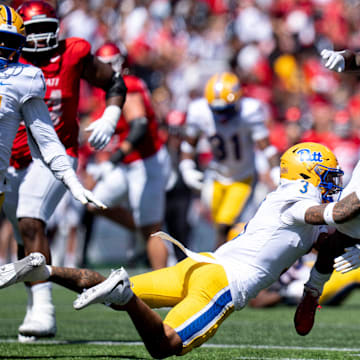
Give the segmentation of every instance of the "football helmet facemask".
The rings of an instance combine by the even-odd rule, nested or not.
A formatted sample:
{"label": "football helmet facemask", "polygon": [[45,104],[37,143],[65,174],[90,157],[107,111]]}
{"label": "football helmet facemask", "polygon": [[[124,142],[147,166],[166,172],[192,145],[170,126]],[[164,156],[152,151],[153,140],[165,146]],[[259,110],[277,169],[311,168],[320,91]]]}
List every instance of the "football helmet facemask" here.
{"label": "football helmet facemask", "polygon": [[113,43],[109,42],[104,44],[96,51],[95,56],[102,62],[111,64],[114,71],[117,72],[121,72],[123,68],[128,66],[127,61],[127,52],[124,46],[120,45],[118,46]]}
{"label": "football helmet facemask", "polygon": [[20,15],[12,8],[8,6],[4,5],[0,5],[0,67],[4,67],[10,62],[16,62],[20,54],[26,38],[25,35],[25,29],[23,21]]}
{"label": "football helmet facemask", "polygon": [[325,203],[333,201],[332,195],[333,195],[342,191],[342,176],[344,173],[339,167],[337,159],[330,149],[323,145],[316,143],[306,142],[304,143],[300,143],[289,148],[282,156],[280,162],[280,170],[281,168],[280,178],[291,180],[295,180],[302,179],[312,184],[320,189],[323,202]]}
{"label": "football helmet facemask", "polygon": [[26,40],[26,44],[23,48],[23,52],[44,52],[52,50],[58,46],[59,26],[59,21],[56,15],[55,9],[51,5],[44,1],[28,1],[22,4],[17,10],[23,19],[27,35]]}
{"label": "football helmet facemask", "polygon": [[222,73],[213,75],[207,82],[204,91],[204,95],[214,115],[216,120],[223,121],[231,117],[235,114],[236,110],[236,105],[241,96],[241,87],[240,82],[237,76],[233,73],[227,72]]}

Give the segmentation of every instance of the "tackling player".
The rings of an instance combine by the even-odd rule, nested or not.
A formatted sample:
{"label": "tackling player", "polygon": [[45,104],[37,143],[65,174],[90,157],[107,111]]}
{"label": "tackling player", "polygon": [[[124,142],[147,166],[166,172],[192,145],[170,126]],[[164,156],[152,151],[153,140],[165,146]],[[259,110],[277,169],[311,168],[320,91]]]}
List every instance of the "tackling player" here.
{"label": "tackling player", "polygon": [[[139,229],[146,241],[147,255],[153,269],[165,267],[167,263],[167,248],[161,238],[149,236],[161,229],[165,210],[165,190],[168,177],[170,173],[170,158],[166,149],[158,134],[158,127],[149,92],[144,82],[136,76],[126,74],[127,65],[125,52],[120,50],[114,43],[106,43],[96,51],[96,55],[102,62],[110,63],[114,69],[120,70],[123,66],[123,76],[127,91],[127,98],[110,146],[115,149],[110,159],[111,163],[93,189],[94,194],[107,205],[107,209],[103,211],[90,206],[89,209],[133,230]],[[126,217],[123,206],[129,202],[130,212]],[[97,101],[101,104],[104,100],[104,93],[101,93]]]}
{"label": "tackling player", "polygon": [[[326,240],[321,247],[315,264],[311,271],[309,281],[305,284],[303,297],[297,308],[294,319],[295,327],[299,335],[307,335],[312,329],[318,304],[319,298],[322,293],[324,285],[329,279],[332,273],[335,258],[335,266],[338,271],[347,272],[356,267],[359,260],[360,251],[355,245],[360,242],[360,215],[348,222],[344,223],[339,223],[334,220],[335,209],[333,210],[329,209],[326,213],[326,223],[335,227],[336,231],[331,235]],[[353,71],[360,71],[360,54],[349,50],[335,51],[324,49],[321,54],[325,67],[336,72]],[[343,196],[348,195],[355,192],[354,197],[359,196],[358,187],[360,168],[360,163],[358,163],[354,170],[350,180],[343,192]],[[345,249],[348,253],[341,257]]]}
{"label": "tackling player", "polygon": [[[74,302],[75,309],[81,309],[93,303],[104,303],[117,310],[127,311],[150,354],[157,359],[173,355],[182,355],[201,345],[214,335],[221,324],[234,310],[240,310],[263,289],[275,282],[284,270],[288,268],[298,259],[309,251],[318,239],[321,229],[320,224],[325,225],[330,211],[335,223],[343,223],[360,213],[360,200],[354,191],[339,202],[329,203],[334,195],[341,191],[340,180],[343,173],[339,168],[335,155],[325,146],[313,143],[301,143],[290,148],[282,155],[280,164],[281,176],[279,187],[265,198],[254,217],[249,221],[244,231],[237,237],[221,246],[213,253],[198,254],[184,249],[188,257],[174,266],[139,275],[129,278],[124,268],[114,271],[104,282],[104,277],[97,273],[86,269],[76,269],[45,266],[42,254],[31,254],[27,259],[6,265],[0,271],[0,287],[5,287],[17,282],[31,279],[49,279],[81,294]],[[172,307],[164,320],[150,308]],[[175,241],[162,232],[161,237]],[[83,288],[89,289],[82,293]],[[37,263],[33,266],[32,261]]]}
{"label": "tackling player", "polygon": [[[190,188],[202,191],[202,197],[208,204],[212,212],[213,219],[217,229],[217,242],[216,247],[226,242],[228,232],[245,207],[252,193],[255,183],[256,174],[255,165],[255,146],[263,152],[269,163],[274,184],[278,185],[279,177],[278,156],[276,148],[270,144],[268,130],[265,124],[266,117],[264,108],[258,100],[242,96],[240,83],[236,74],[225,72],[211,77],[206,84],[203,98],[195,100],[188,106],[186,138],[181,145],[181,160],[179,167],[185,182]],[[206,136],[212,148],[213,158],[206,172],[207,176],[204,180],[204,174],[196,169],[195,156],[196,145],[202,134]]]}
{"label": "tackling player", "polygon": [[[100,119],[93,123],[89,130],[91,134],[89,141],[97,150],[105,146],[113,133],[125,99],[126,89],[121,76],[113,71],[111,67],[100,62],[90,53],[91,47],[87,41],[77,38],[70,38],[58,41],[59,23],[55,11],[49,4],[43,1],[26,1],[18,10],[24,21],[27,36],[20,61],[25,64],[39,66],[45,76],[46,90],[44,83],[45,101],[50,113],[51,119],[60,140],[63,144],[73,169],[77,168],[79,125],[77,113],[80,79],[85,79],[90,83],[105,90],[107,97],[107,106]],[[11,161],[12,167],[8,174],[13,185],[13,191],[9,192],[4,204],[5,213],[13,225],[16,239],[19,244],[23,243],[25,255],[35,251],[43,253],[50,265],[51,257],[48,240],[46,236],[46,224],[66,190],[65,186],[53,176],[51,172],[37,159],[32,160],[28,144],[33,138],[27,135],[25,127],[20,126],[13,145]],[[27,286],[28,300],[26,316],[19,328],[19,339],[24,341],[33,340],[41,336],[54,336],[56,332],[55,312],[51,297],[51,282]]]}

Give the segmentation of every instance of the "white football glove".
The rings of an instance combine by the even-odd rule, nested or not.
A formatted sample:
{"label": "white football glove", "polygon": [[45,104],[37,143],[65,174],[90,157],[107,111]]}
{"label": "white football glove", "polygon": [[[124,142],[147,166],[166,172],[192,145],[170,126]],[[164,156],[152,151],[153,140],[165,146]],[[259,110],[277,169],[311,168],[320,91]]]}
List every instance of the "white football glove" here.
{"label": "white football glove", "polygon": [[342,54],[346,51],[334,51],[325,49],[323,50],[322,50],[320,54],[322,58],[324,61],[324,66],[329,69],[338,72],[343,72],[345,68],[345,59],[343,55]]}
{"label": "white football glove", "polygon": [[192,188],[196,190],[201,190],[203,186],[203,181],[204,176],[203,172],[200,171],[196,169],[196,165],[194,161],[190,159],[185,159],[180,162],[179,167],[181,173],[185,184]]}
{"label": "white football glove", "polygon": [[360,245],[356,245],[356,246],[345,248],[345,253],[338,257],[334,259],[334,268],[337,272],[346,273],[359,267],[360,265]]}
{"label": "white football glove", "polygon": [[100,201],[95,198],[92,192],[84,188],[80,182],[75,174],[76,173],[72,170],[67,170],[64,174],[63,181],[66,186],[69,190],[74,198],[82,203],[83,205],[92,204],[98,208],[103,210],[108,207]]}
{"label": "white football glove", "polygon": [[84,131],[92,132],[88,140],[91,146],[98,150],[103,149],[109,142],[115,130],[116,126],[121,114],[121,110],[119,106],[114,105],[110,105],[105,108],[103,115],[100,118],[89,125]]}

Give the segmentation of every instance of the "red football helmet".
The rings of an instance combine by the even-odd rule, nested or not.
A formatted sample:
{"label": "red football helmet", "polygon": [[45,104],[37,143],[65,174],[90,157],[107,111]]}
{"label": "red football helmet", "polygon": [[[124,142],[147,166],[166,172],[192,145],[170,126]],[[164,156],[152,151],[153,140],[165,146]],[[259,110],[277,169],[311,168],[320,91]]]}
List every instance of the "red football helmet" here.
{"label": "red football helmet", "polygon": [[27,36],[25,46],[23,47],[23,51],[28,52],[42,52],[52,50],[58,46],[59,22],[57,18],[55,10],[49,3],[43,1],[32,0],[23,3],[17,10],[24,22]]}
{"label": "red football helmet", "polygon": [[96,51],[95,56],[102,62],[111,64],[115,72],[120,72],[124,67],[128,67],[127,60],[127,52],[123,45],[118,46],[111,42],[108,42],[103,45]]}

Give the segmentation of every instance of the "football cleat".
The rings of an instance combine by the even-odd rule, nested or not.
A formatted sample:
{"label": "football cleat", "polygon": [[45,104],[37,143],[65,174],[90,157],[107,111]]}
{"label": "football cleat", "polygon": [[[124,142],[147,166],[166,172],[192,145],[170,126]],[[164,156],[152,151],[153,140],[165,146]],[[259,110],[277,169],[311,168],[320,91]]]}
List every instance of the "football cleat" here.
{"label": "football cleat", "polygon": [[102,303],[108,305],[112,304],[119,305],[125,305],[130,300],[133,295],[128,275],[124,268],[121,268],[116,270],[112,271],[108,278],[99,284],[93,287],[86,290],[81,294],[78,297],[73,304],[74,308],[78,310],[82,309],[92,304],[98,303]]}
{"label": "football cleat", "polygon": [[314,324],[316,310],[320,306],[318,302],[320,295],[319,291],[315,289],[305,285],[303,297],[297,307],[294,318],[294,323],[296,331],[299,335],[304,336],[308,334],[311,330]]}
{"label": "football cleat", "polygon": [[[37,277],[39,270],[41,273],[42,267],[46,265],[46,261],[44,255],[40,253],[35,252],[18,261],[4,265],[0,267],[0,289],[7,287],[18,282],[25,281],[31,281],[42,280]],[[30,275],[33,274],[33,277]]]}
{"label": "football cleat", "polygon": [[52,304],[48,304],[45,306],[35,306],[31,309],[30,316],[26,316],[23,323],[19,327],[18,341],[26,343],[35,341],[39,338],[47,337],[51,337],[55,336],[57,330],[56,326],[55,309]]}

